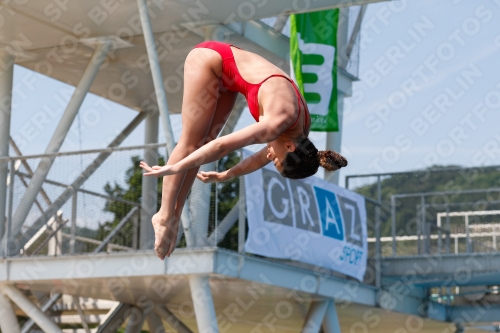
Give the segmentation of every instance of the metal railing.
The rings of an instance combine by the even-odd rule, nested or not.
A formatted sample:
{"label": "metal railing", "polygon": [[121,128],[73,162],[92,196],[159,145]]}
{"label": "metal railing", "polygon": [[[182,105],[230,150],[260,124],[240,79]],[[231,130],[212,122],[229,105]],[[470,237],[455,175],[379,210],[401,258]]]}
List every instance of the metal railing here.
{"label": "metal railing", "polygon": [[[445,172],[466,176],[483,172],[495,172],[500,169],[499,165],[480,168],[442,168],[407,172],[385,173],[347,176],[345,182],[348,189],[357,191],[367,197],[367,202],[376,198],[380,204],[378,213],[381,220],[380,224],[374,225],[368,237],[369,247],[373,249],[373,244],[379,244],[380,251],[371,251],[373,257],[378,254],[383,257],[390,257],[425,254],[444,254],[482,252],[497,252],[496,240],[498,236],[496,229],[478,231],[478,228],[487,228],[493,222],[478,221],[469,225],[467,216],[486,216],[495,215],[500,207],[500,200],[496,200],[500,192],[498,187],[482,188],[479,182],[476,189],[468,189],[474,185],[473,181],[468,182],[469,188],[465,189],[460,187],[448,188],[446,182],[438,185],[445,191],[416,191],[412,193],[394,193],[398,189],[397,179],[419,179],[415,182],[422,184],[432,176],[433,181],[446,178],[439,175]],[[367,208],[369,216],[376,213]],[[464,217],[462,222],[456,219],[460,216]],[[390,191],[383,186],[391,186]]]}
{"label": "metal railing", "polygon": [[[4,228],[6,241],[2,243],[3,256],[59,255],[85,253],[99,251],[133,251],[140,248],[139,242],[141,210],[141,188],[137,186],[142,180],[142,170],[138,168],[138,162],[147,150],[160,148],[165,152],[165,144],[151,144],[136,146],[86,150],[81,151],[6,157],[0,158],[0,162],[7,162],[9,169],[7,207]],[[244,230],[238,237],[231,234],[230,239],[224,238],[236,220],[240,219],[240,224],[245,223],[245,215],[239,216],[238,210],[245,207],[236,200],[235,205],[226,216],[220,216],[218,194],[220,187],[214,187],[215,195],[210,199],[212,224],[208,228],[213,232],[208,239],[209,246],[217,246],[220,241],[223,248],[228,243],[238,243],[237,248],[242,249],[245,239]],[[54,158],[54,163],[32,205],[22,208],[23,198],[40,162],[47,158]],[[104,163],[87,175],[81,186],[75,186],[75,179],[79,179],[85,173],[74,170],[85,170],[103,153],[110,154]],[[13,219],[17,209],[28,209],[29,213],[19,233],[13,232]],[[54,213],[47,213],[56,203]],[[181,247],[186,245],[179,237]],[[158,191],[158,201],[162,197]],[[70,195],[63,196],[70,191]]]}

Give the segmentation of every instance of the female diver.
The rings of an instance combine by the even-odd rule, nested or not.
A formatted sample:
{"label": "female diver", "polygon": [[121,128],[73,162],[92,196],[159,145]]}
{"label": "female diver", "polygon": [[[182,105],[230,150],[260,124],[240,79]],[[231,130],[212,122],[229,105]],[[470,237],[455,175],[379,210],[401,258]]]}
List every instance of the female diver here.
{"label": "female diver", "polygon": [[[187,56],[184,69],[184,90],[182,108],[182,132],[179,140],[165,166],[148,166],[144,161],[139,164],[145,171],[144,176],[163,176],[162,199],[160,210],[151,218],[155,233],[155,253],[162,260],[172,253],[175,247],[181,213],[188,193],[196,177],[205,183],[223,181],[256,171],[272,161],[279,172],[285,177],[296,179],[305,178],[316,173],[320,164],[327,171],[334,171],[347,165],[346,159],[334,151],[318,151],[309,139],[310,117],[307,107],[297,87],[285,72],[258,55],[221,42],[209,41],[197,45]],[[257,122],[241,130],[222,137],[217,137],[233,108],[238,92],[246,97],[251,114]],[[199,166],[221,159],[231,152],[249,145],[267,143],[266,147],[224,172],[198,172]]]}

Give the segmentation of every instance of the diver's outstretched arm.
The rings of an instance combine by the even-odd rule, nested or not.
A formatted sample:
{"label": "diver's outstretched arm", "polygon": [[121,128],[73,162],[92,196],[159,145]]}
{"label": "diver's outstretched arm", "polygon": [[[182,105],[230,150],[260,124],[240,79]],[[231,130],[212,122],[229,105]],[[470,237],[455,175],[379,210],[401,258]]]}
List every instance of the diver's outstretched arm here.
{"label": "diver's outstretched arm", "polygon": [[140,167],[147,171],[143,176],[153,176],[158,177],[168,175],[176,174],[220,159],[232,152],[243,147],[254,144],[271,142],[277,138],[286,128],[286,123],[277,121],[273,122],[269,121],[263,122],[263,121],[246,127],[238,131],[216,139],[199,148],[183,159],[176,163],[171,165],[149,167],[145,162],[140,162]]}
{"label": "diver's outstretched arm", "polygon": [[253,172],[267,165],[271,161],[267,157],[267,148],[263,148],[263,149],[257,152],[243,160],[230,169],[222,172],[208,171],[210,172],[201,172],[197,174],[197,178],[205,183],[217,182],[222,181],[226,181],[236,177],[242,176]]}

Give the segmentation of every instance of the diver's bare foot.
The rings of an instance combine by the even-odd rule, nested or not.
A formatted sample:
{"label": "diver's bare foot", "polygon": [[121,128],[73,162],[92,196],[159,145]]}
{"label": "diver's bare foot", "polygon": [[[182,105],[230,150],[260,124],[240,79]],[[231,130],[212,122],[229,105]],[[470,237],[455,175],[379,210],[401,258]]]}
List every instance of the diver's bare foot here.
{"label": "diver's bare foot", "polygon": [[152,217],[152,222],[155,233],[155,240],[154,249],[157,256],[162,260],[164,260],[165,256],[169,257],[174,250],[176,245],[178,230],[178,221],[173,220],[171,221],[166,221],[160,217],[158,213]]}

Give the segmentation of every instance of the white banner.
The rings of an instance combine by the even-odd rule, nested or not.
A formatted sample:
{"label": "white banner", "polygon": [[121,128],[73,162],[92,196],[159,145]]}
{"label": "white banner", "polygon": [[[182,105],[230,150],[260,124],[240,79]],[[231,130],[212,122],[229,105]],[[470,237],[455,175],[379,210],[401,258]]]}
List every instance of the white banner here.
{"label": "white banner", "polygon": [[[365,201],[362,196],[315,177],[310,177],[304,180],[293,180],[284,178],[277,172],[271,163],[266,167],[245,176],[246,203],[249,231],[245,247],[246,252],[269,257],[295,260],[331,269],[356,278],[361,281],[366,271],[367,253],[367,229]],[[244,157],[250,156],[250,152],[244,150]]]}

